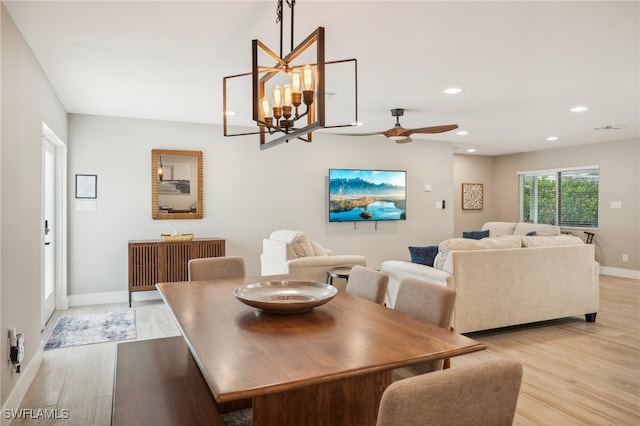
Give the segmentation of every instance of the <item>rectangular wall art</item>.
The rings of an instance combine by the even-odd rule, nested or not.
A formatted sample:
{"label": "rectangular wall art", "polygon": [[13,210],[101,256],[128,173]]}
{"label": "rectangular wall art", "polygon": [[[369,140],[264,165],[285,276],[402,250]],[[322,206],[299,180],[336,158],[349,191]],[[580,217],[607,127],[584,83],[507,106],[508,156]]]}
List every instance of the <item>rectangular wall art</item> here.
{"label": "rectangular wall art", "polygon": [[97,198],[97,175],[92,175],[76,174],[76,190],[75,197],[80,199],[84,198],[93,199]]}
{"label": "rectangular wall art", "polygon": [[483,184],[477,183],[462,183],[462,210],[483,210]]}

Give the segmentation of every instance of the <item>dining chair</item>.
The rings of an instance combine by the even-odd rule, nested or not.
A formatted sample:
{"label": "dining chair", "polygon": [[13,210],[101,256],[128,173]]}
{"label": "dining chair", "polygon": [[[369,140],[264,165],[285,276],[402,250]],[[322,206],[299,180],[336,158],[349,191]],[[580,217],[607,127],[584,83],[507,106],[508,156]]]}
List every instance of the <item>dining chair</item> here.
{"label": "dining chair", "polygon": [[224,256],[220,257],[197,258],[189,260],[188,265],[188,281],[210,280],[228,278],[243,278],[246,276],[245,267],[245,261],[243,257],[239,256]]}
{"label": "dining chair", "polygon": [[523,373],[523,365],[513,360],[499,359],[449,369],[396,381],[387,387],[383,393],[378,409],[377,426],[474,425],[490,425],[495,426],[512,425],[515,414]]}
{"label": "dining chair", "polygon": [[[394,310],[402,312],[443,328],[449,328],[451,321],[456,294],[454,290],[416,278],[405,278],[400,283]],[[420,374],[441,370],[446,363],[448,367],[448,360],[437,360],[393,370],[395,379],[407,377],[411,375]]]}
{"label": "dining chair", "polygon": [[358,265],[352,267],[346,286],[346,291],[372,301],[379,304],[383,304],[386,293],[389,278],[387,274],[374,269]]}

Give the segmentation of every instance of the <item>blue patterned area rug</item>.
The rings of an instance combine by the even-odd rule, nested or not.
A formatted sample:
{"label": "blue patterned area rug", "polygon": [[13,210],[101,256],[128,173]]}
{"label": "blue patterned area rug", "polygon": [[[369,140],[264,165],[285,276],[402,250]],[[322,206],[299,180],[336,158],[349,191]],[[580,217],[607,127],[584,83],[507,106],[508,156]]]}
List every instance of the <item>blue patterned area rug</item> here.
{"label": "blue patterned area rug", "polygon": [[59,319],[43,349],[47,350],[114,341],[136,339],[136,330],[135,311],[131,311],[102,313],[98,314],[89,314],[77,316],[66,316]]}

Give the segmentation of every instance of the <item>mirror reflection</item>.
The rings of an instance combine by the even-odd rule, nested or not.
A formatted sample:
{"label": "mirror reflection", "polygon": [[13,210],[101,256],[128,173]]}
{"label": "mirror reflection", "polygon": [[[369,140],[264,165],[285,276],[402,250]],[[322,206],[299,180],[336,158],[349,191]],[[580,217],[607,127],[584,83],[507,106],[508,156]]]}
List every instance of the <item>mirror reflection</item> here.
{"label": "mirror reflection", "polygon": [[203,181],[202,151],[153,149],[152,154],[152,219],[197,219],[203,217]]}

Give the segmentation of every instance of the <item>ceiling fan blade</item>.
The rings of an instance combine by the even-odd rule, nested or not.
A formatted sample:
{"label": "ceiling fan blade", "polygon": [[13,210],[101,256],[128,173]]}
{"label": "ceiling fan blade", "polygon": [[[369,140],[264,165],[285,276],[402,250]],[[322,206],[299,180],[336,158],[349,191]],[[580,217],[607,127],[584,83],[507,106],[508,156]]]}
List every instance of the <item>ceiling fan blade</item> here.
{"label": "ceiling fan blade", "polygon": [[332,133],[335,135],[356,136],[365,136],[378,135],[382,135],[386,132],[372,132],[370,133]]}
{"label": "ceiling fan blade", "polygon": [[426,127],[420,128],[408,129],[401,133],[402,136],[408,136],[415,133],[429,134],[447,132],[458,128],[458,124],[453,124],[451,125],[446,125]]}
{"label": "ceiling fan blade", "polygon": [[387,138],[400,138],[400,140],[402,136],[409,136],[404,133],[408,131],[409,130],[399,126],[394,126],[394,127],[387,130],[383,132],[380,133],[384,134]]}
{"label": "ceiling fan blade", "polygon": [[410,137],[406,137],[403,139],[396,139],[395,142],[399,144],[403,144],[405,143],[412,142],[412,139]]}

